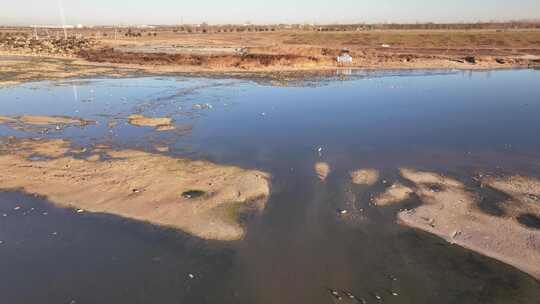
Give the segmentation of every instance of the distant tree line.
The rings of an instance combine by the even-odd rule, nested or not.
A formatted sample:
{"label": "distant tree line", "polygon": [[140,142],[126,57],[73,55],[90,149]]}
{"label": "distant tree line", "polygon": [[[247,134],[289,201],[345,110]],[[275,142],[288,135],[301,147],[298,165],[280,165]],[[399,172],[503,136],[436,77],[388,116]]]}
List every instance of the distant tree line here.
{"label": "distant tree line", "polygon": [[301,24],[258,25],[208,25],[204,23],[200,25],[184,25],[173,27],[174,33],[218,33],[241,32],[268,32],[292,30],[325,32],[340,31],[359,31],[382,30],[469,30],[492,29],[496,30],[515,29],[540,29],[540,22],[528,22],[520,21],[518,22],[490,22],[468,23],[410,23],[404,24],[398,23],[364,24],[315,25]]}
{"label": "distant tree line", "polygon": [[[94,37],[129,38],[149,37],[161,35],[159,33],[172,32],[179,34],[235,33],[252,32],[250,33],[285,31],[339,32],[383,30],[480,30],[484,29],[501,31],[505,30],[520,29],[540,29],[540,21],[515,21],[513,22],[489,22],[467,23],[409,23],[405,24],[397,23],[363,24],[365,23],[349,24],[331,24],[327,25],[297,24],[254,25],[250,24],[238,25],[233,24],[223,25],[210,25],[206,23],[195,25],[161,26],[135,27],[102,26],[90,28],[78,29],[69,29],[70,35],[78,35]],[[63,37],[63,30],[58,28],[40,28],[26,27],[0,26],[0,35],[6,36],[7,35],[49,37]]]}

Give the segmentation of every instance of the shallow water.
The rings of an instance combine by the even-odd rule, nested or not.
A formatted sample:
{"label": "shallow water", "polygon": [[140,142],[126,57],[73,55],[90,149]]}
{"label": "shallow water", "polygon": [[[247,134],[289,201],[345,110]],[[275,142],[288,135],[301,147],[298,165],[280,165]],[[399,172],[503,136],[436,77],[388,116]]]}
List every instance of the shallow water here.
{"label": "shallow water", "polygon": [[[349,184],[348,171],[360,168],[378,168],[389,182],[398,179],[397,168],[406,166],[443,172],[467,182],[475,171],[517,172],[540,177],[540,71],[517,70],[490,72],[373,72],[310,82],[300,82],[284,87],[246,80],[189,78],[184,77],[112,79],[32,83],[0,89],[0,115],[66,115],[98,120],[98,125],[39,134],[0,127],[0,136],[67,138],[80,145],[110,144],[153,151],[155,145],[168,146],[171,154],[266,170],[272,174],[272,195],[263,214],[246,221],[247,235],[243,241],[229,243],[200,240],[185,234],[111,216],[76,212],[52,207],[45,199],[14,192],[0,193],[0,219],[0,295],[5,303],[329,303],[338,302],[327,289],[347,290],[370,303],[378,303],[377,295],[386,303],[532,303],[540,297],[540,283],[512,267],[452,245],[428,234],[397,225],[394,220],[398,208],[378,209],[369,205],[370,194],[377,190]],[[133,113],[174,118],[176,124],[184,126],[181,132],[160,132],[127,124],[126,116]],[[319,182],[312,167],[318,161],[328,162],[333,169],[326,183]],[[497,197],[488,193],[479,208],[497,214]],[[361,210],[352,217],[340,217],[336,209]],[[412,199],[405,206],[413,206],[420,203]],[[107,126],[112,120],[118,124],[113,128]],[[343,298],[342,303],[356,303]]]}

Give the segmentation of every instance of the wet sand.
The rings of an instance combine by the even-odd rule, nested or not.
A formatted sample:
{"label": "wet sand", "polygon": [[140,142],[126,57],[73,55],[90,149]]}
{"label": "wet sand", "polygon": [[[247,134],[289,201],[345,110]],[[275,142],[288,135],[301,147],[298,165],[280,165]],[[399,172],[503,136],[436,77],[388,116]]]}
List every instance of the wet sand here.
{"label": "wet sand", "polygon": [[146,117],[143,115],[133,114],[128,116],[128,120],[129,124],[136,126],[140,126],[153,127],[158,131],[171,131],[176,129],[173,123],[171,118],[152,118]]}
{"label": "wet sand", "polygon": [[361,169],[363,170],[358,170],[350,172],[351,179],[353,184],[362,185],[373,185],[378,181],[379,177],[379,173],[377,170],[371,169]]}
{"label": "wet sand", "polygon": [[329,164],[324,162],[319,162],[315,164],[314,168],[317,176],[321,181],[325,181],[330,173],[331,171]]}
{"label": "wet sand", "polygon": [[4,124],[14,129],[24,131],[38,132],[42,133],[47,132],[50,130],[55,131],[60,131],[67,127],[84,127],[90,125],[96,124],[96,121],[82,119],[80,118],[64,116],[45,116],[23,115],[21,116],[0,116],[0,124]]}
{"label": "wet sand", "polygon": [[0,179],[0,189],[22,189],[28,193],[44,196],[60,206],[101,213],[108,213],[179,229],[202,238],[222,240],[237,240],[242,238],[245,232],[239,221],[241,213],[249,211],[257,212],[261,210],[270,192],[269,175],[263,172],[213,164],[209,162],[174,158],[131,150],[118,150],[98,148],[92,150],[72,148],[69,142],[61,140],[25,140],[9,139],[1,147],[0,166],[3,173]]}
{"label": "wet sand", "polygon": [[156,60],[144,61],[148,54],[126,54],[127,58],[123,59],[123,55],[112,55],[111,59],[99,54],[95,55],[93,60],[87,60],[83,58],[67,58],[44,55],[40,56],[0,51],[0,86],[10,86],[30,81],[49,80],[89,77],[131,77],[145,75],[183,75],[190,74],[194,76],[226,77],[231,76],[242,78],[263,78],[282,82],[293,75],[296,80],[333,73],[342,74],[348,74],[352,70],[408,70],[415,69],[434,70],[441,69],[474,70],[532,68],[538,67],[538,59],[529,60],[521,59],[511,59],[502,64],[498,62],[496,57],[488,56],[483,59],[477,59],[475,64],[465,62],[461,57],[435,56],[430,56],[412,61],[407,59],[411,55],[384,55],[365,58],[350,66],[340,66],[333,62],[333,58],[326,58],[315,62],[309,57],[301,57],[301,62],[284,64],[280,58],[276,59],[276,64],[264,64],[258,63],[239,66],[234,63],[237,59],[220,62],[210,65],[171,63],[171,59],[160,56],[164,54],[154,54]]}
{"label": "wet sand", "polygon": [[388,206],[394,204],[399,203],[409,198],[413,192],[412,189],[399,183],[395,183],[390,186],[385,192],[380,194],[375,197],[373,201],[375,205],[380,206]]}
{"label": "wet sand", "polygon": [[[540,279],[540,230],[524,226],[511,216],[495,216],[487,214],[478,207],[478,196],[459,181],[436,173],[419,171],[408,169],[400,169],[403,177],[415,183],[415,193],[421,198],[423,205],[413,209],[400,212],[398,216],[399,221],[409,226],[429,232],[441,237],[450,242],[494,258],[514,266]],[[510,208],[515,208],[518,203],[523,212],[531,212],[536,216],[540,216],[540,211],[536,203],[524,200],[509,201]],[[509,189],[517,189],[510,184],[499,180],[494,183],[500,188]],[[533,179],[525,178],[527,182],[536,186],[528,189],[538,193],[538,182]]]}

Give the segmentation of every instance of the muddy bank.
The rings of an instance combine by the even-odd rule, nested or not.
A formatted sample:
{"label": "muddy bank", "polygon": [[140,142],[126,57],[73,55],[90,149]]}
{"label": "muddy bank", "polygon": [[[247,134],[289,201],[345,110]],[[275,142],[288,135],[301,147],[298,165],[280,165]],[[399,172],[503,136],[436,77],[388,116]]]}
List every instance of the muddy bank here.
{"label": "muddy bank", "polygon": [[96,124],[96,121],[82,119],[80,118],[64,116],[45,116],[33,115],[11,116],[4,116],[0,115],[0,124],[4,124],[13,129],[23,131],[46,133],[50,131],[60,131],[68,127],[84,127],[90,125]]}
{"label": "muddy bank", "polygon": [[242,213],[261,211],[270,192],[269,174],[263,172],[219,165],[203,161],[194,161],[132,150],[115,150],[104,147],[90,149],[72,148],[69,142],[62,140],[27,140],[10,138],[2,140],[0,162],[0,188],[5,190],[20,189],[28,193],[44,196],[58,206],[78,209],[98,213],[108,213],[155,224],[176,228],[205,239],[228,240],[236,240],[243,237],[244,229],[240,222]]}
{"label": "muddy bank", "polygon": [[42,56],[22,54],[15,52],[10,52],[0,51],[0,86],[14,85],[26,82],[45,80],[54,80],[71,78],[100,77],[124,77],[140,75],[141,70],[136,68],[96,64],[73,58],[69,59],[51,56]]}
{"label": "muddy bank", "polygon": [[335,61],[340,49],[322,49],[317,52],[306,52],[299,50],[295,50],[289,53],[289,49],[268,51],[264,48],[258,52],[243,54],[178,54],[118,51],[113,48],[104,48],[81,51],[79,57],[90,62],[117,64],[125,64],[152,65],[156,67],[166,67],[180,70],[193,69],[207,69],[219,71],[232,71],[236,70],[257,71],[269,71],[277,69],[293,69],[362,68],[422,69],[431,68],[480,69],[516,68],[540,66],[540,60],[537,56],[527,57],[511,55],[482,55],[475,52],[462,54],[450,54],[443,50],[436,50],[432,53],[419,53],[412,50],[408,51],[402,49],[391,51],[385,49],[379,50],[359,50],[351,53],[354,62],[343,65]]}
{"label": "muddy bank", "polygon": [[267,67],[271,66],[280,67],[313,67],[332,63],[332,59],[328,58],[290,54],[257,54],[235,55],[230,54],[218,55],[173,54],[164,53],[128,52],[117,51],[111,48],[99,49],[83,51],[79,53],[80,57],[91,62],[101,62],[131,64],[173,65],[184,66],[190,66],[212,68],[232,68],[245,69]]}
{"label": "muddy bank", "polygon": [[373,185],[378,181],[379,177],[379,173],[377,170],[371,169],[363,169],[359,170],[353,171],[350,174],[352,183],[354,184],[361,185]]}
{"label": "muddy bank", "polygon": [[536,227],[524,225],[519,221],[519,216],[527,215],[531,218],[538,218],[540,214],[539,202],[535,199],[540,193],[540,183],[534,179],[522,177],[502,178],[483,178],[482,183],[493,187],[505,192],[510,199],[500,203],[499,207],[503,209],[503,213],[498,215],[491,214],[481,209],[480,204],[482,198],[477,189],[471,189],[462,182],[455,179],[431,172],[426,172],[409,169],[401,169],[402,176],[414,184],[414,191],[424,204],[414,209],[403,211],[398,214],[398,219],[403,224],[429,232],[439,236],[450,242],[470,249],[512,265],[530,274],[536,278],[540,278],[540,230]]}
{"label": "muddy bank", "polygon": [[74,57],[69,59],[46,55],[29,55],[25,53],[0,51],[0,86],[9,86],[31,81],[54,80],[73,78],[106,77],[166,76],[219,77],[228,77],[240,79],[260,80],[273,85],[283,86],[311,79],[319,79],[325,77],[346,77],[352,74],[354,70],[409,70],[413,69],[432,70],[440,69],[475,70],[525,68],[533,68],[540,67],[540,59],[505,59],[489,56],[485,58],[475,57],[475,64],[467,62],[465,57],[431,56],[412,60],[412,55],[387,55],[358,57],[353,65],[342,66],[336,65],[334,57],[322,58],[291,55],[246,55],[241,58],[226,59],[219,56],[212,56],[208,58],[196,59],[199,55],[187,55],[195,58],[178,60],[166,58],[169,56],[186,56],[184,55],[173,55],[147,54],[123,55],[101,58],[95,54],[95,61]]}
{"label": "muddy bank", "polygon": [[[0,39],[0,55],[15,56],[23,55],[36,58],[32,65],[16,64],[0,57],[0,84],[11,84],[32,80],[103,75],[114,77],[119,74],[143,72],[154,75],[170,73],[234,73],[243,74],[251,72],[270,73],[289,71],[303,71],[349,69],[489,69],[532,68],[540,66],[540,52],[538,46],[538,30],[500,32],[491,31],[381,31],[366,33],[355,31],[334,33],[289,31],[272,33],[209,33],[202,35],[179,35],[173,32],[160,36],[157,40],[153,37],[134,37],[123,39],[95,39],[95,35],[63,39],[42,38],[38,40],[31,38],[32,34],[12,33]],[[337,58],[345,47],[353,58],[353,62],[345,65],[338,64]],[[56,68],[54,61],[60,59],[64,59]]]}
{"label": "muddy bank", "polygon": [[413,192],[412,189],[400,183],[395,183],[389,187],[386,191],[378,195],[373,199],[373,203],[378,206],[387,206],[401,202],[409,198]]}
{"label": "muddy bank", "polygon": [[134,114],[129,116],[128,117],[128,123],[135,126],[154,127],[158,131],[171,131],[176,129],[171,118],[161,118],[163,117],[155,118],[150,118],[142,115]]}
{"label": "muddy bank", "polygon": [[321,181],[325,181],[330,173],[331,171],[329,164],[324,162],[319,162],[315,164],[314,169],[315,172],[317,176]]}

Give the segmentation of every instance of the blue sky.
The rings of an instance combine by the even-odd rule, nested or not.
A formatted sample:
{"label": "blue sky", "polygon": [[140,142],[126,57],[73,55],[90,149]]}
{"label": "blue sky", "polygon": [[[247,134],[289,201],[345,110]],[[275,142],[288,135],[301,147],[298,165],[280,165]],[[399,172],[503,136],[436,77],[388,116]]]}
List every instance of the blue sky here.
{"label": "blue sky", "polygon": [[59,5],[62,1],[66,18],[68,24],[82,23],[87,24],[178,24],[182,19],[184,23],[199,23],[205,21],[212,23],[242,23],[248,21],[255,23],[293,23],[314,22],[318,23],[381,22],[423,22],[427,21],[442,22],[536,19],[540,19],[540,0],[393,0],[238,0],[196,0],[192,1],[182,0],[0,0],[0,24],[57,24],[61,23]]}

